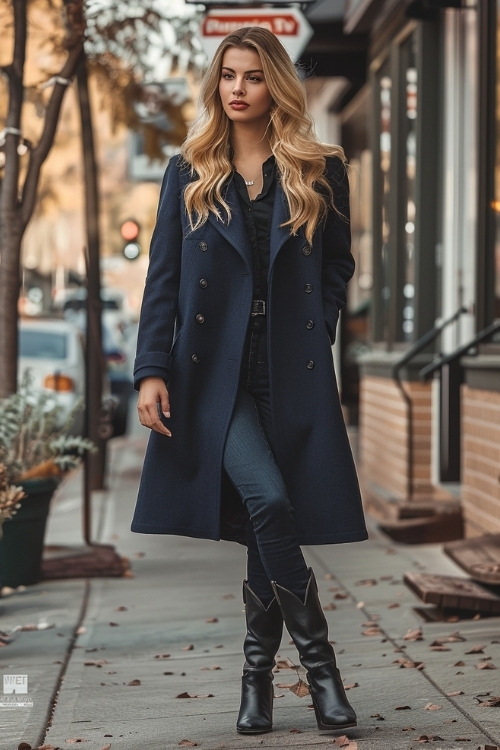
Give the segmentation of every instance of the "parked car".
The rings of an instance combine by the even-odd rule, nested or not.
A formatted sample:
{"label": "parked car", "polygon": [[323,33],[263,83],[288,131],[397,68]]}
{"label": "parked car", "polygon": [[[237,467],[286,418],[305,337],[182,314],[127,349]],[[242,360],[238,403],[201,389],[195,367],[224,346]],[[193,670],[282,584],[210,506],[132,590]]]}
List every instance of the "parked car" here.
{"label": "parked car", "polygon": [[[28,367],[32,373],[34,391],[49,394],[62,408],[62,414],[65,419],[85,394],[85,365],[83,340],[81,331],[69,321],[48,319],[44,320],[21,320],[19,328],[19,372],[20,378]],[[83,412],[78,412],[72,431],[81,432],[83,424]]]}
{"label": "parked car", "polygon": [[[131,342],[130,332],[133,328],[131,315],[129,310],[125,293],[120,289],[105,287],[101,288],[101,311],[102,349],[114,410],[112,422],[113,433],[112,437],[122,436],[127,431],[130,396],[133,392]],[[86,287],[61,290],[54,302],[54,306],[61,311],[65,318],[85,332],[86,326],[87,294]]]}
{"label": "parked car", "polygon": [[126,433],[128,424],[129,401],[133,391],[132,369],[130,347],[130,343],[126,337],[122,335],[118,328],[112,327],[107,319],[102,318],[102,349],[110,385],[110,391],[115,403],[113,421],[113,436],[119,436]]}

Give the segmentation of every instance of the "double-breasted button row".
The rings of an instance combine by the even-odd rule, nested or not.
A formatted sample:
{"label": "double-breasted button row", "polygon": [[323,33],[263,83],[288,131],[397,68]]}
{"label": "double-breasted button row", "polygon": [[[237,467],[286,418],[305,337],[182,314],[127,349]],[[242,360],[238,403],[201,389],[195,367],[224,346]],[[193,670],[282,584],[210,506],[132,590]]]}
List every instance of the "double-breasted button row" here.
{"label": "double-breasted button row", "polygon": [[195,353],[194,353],[191,355],[191,359],[194,364],[198,364],[200,361],[200,357]]}
{"label": "double-breasted button row", "polygon": [[308,330],[312,330],[314,328],[315,324],[313,320],[308,320],[305,325]]}
{"label": "double-breasted button row", "polygon": [[309,283],[306,283],[304,287],[304,289],[305,293],[310,294],[313,290],[313,285]]}
{"label": "double-breasted button row", "polygon": [[199,286],[204,289],[208,287],[208,282],[206,279],[202,278],[199,282]]}
{"label": "double-breasted button row", "polygon": [[203,252],[205,252],[208,248],[208,244],[204,241],[200,241],[199,244],[199,249]]}
{"label": "double-breasted button row", "polygon": [[200,313],[196,315],[195,319],[197,324],[202,324],[205,322],[205,318],[203,314]]}
{"label": "double-breasted button row", "polygon": [[315,365],[315,362],[312,360],[308,360],[306,364],[307,369],[310,370],[314,369]]}
{"label": "double-breasted button row", "polygon": [[312,248],[311,246],[307,244],[308,245],[303,246],[301,251],[304,256],[309,256],[312,252]]}

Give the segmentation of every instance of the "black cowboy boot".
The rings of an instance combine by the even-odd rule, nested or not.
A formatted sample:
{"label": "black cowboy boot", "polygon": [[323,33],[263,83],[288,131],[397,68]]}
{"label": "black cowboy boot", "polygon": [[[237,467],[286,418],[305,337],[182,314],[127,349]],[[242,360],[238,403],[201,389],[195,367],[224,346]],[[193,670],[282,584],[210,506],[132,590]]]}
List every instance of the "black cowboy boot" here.
{"label": "black cowboy boot", "polygon": [[319,600],[317,586],[313,571],[310,569],[310,577],[306,590],[304,602],[291,592],[274,582],[272,584],[277,599],[287,628],[298,650],[301,663],[307,669],[307,678],[319,730],[335,730],[356,726],[357,722],[355,711],[349,703],[336,662],[334,650],[328,640],[328,626]]}
{"label": "black cowboy boot", "polygon": [[272,715],[274,694],[272,670],[275,664],[275,657],[281,642],[283,627],[283,619],[279,605],[274,597],[267,609],[249,587],[245,581],[243,585],[247,630],[243,648],[246,661],[243,668],[241,702],[236,731],[243,734],[254,734],[270,732],[272,728]]}

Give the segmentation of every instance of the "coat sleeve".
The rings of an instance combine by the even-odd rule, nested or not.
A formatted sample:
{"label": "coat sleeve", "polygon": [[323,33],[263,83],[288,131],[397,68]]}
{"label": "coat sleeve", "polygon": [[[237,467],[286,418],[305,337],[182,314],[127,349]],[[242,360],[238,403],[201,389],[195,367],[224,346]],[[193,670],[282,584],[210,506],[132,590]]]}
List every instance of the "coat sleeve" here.
{"label": "coat sleeve", "polygon": [[138,331],[137,350],[134,368],[134,385],[137,390],[141,380],[147,377],[162,377],[167,383],[171,367],[171,350],[177,313],[182,247],[182,230],[180,209],[181,201],[181,189],[179,185],[179,176],[178,157],[173,156],[170,161],[164,176],[161,188],[156,222],[151,242],[149,264],[142,304]]}
{"label": "coat sleeve", "polygon": [[325,320],[333,343],[340,310],[345,306],[347,299],[347,284],[354,272],[355,263],[351,251],[350,217],[349,198],[349,185],[346,167],[339,157],[328,157],[327,162],[327,177],[332,189],[336,210],[329,209],[323,232],[322,287],[323,304]]}

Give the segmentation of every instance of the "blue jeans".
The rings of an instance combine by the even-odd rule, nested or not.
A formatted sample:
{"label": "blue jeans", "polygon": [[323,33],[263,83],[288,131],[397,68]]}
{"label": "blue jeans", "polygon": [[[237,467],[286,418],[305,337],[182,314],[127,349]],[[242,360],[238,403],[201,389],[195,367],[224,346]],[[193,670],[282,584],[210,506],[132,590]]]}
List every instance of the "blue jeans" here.
{"label": "blue jeans", "polygon": [[297,538],[293,510],[283,478],[277,465],[268,441],[272,428],[268,376],[266,335],[262,328],[254,324],[266,322],[261,318],[256,318],[251,323],[241,375],[238,394],[227,437],[224,454],[224,469],[238,492],[248,512],[250,521],[246,529],[248,585],[266,606],[274,596],[270,581],[275,581],[303,599],[309,575]]}

